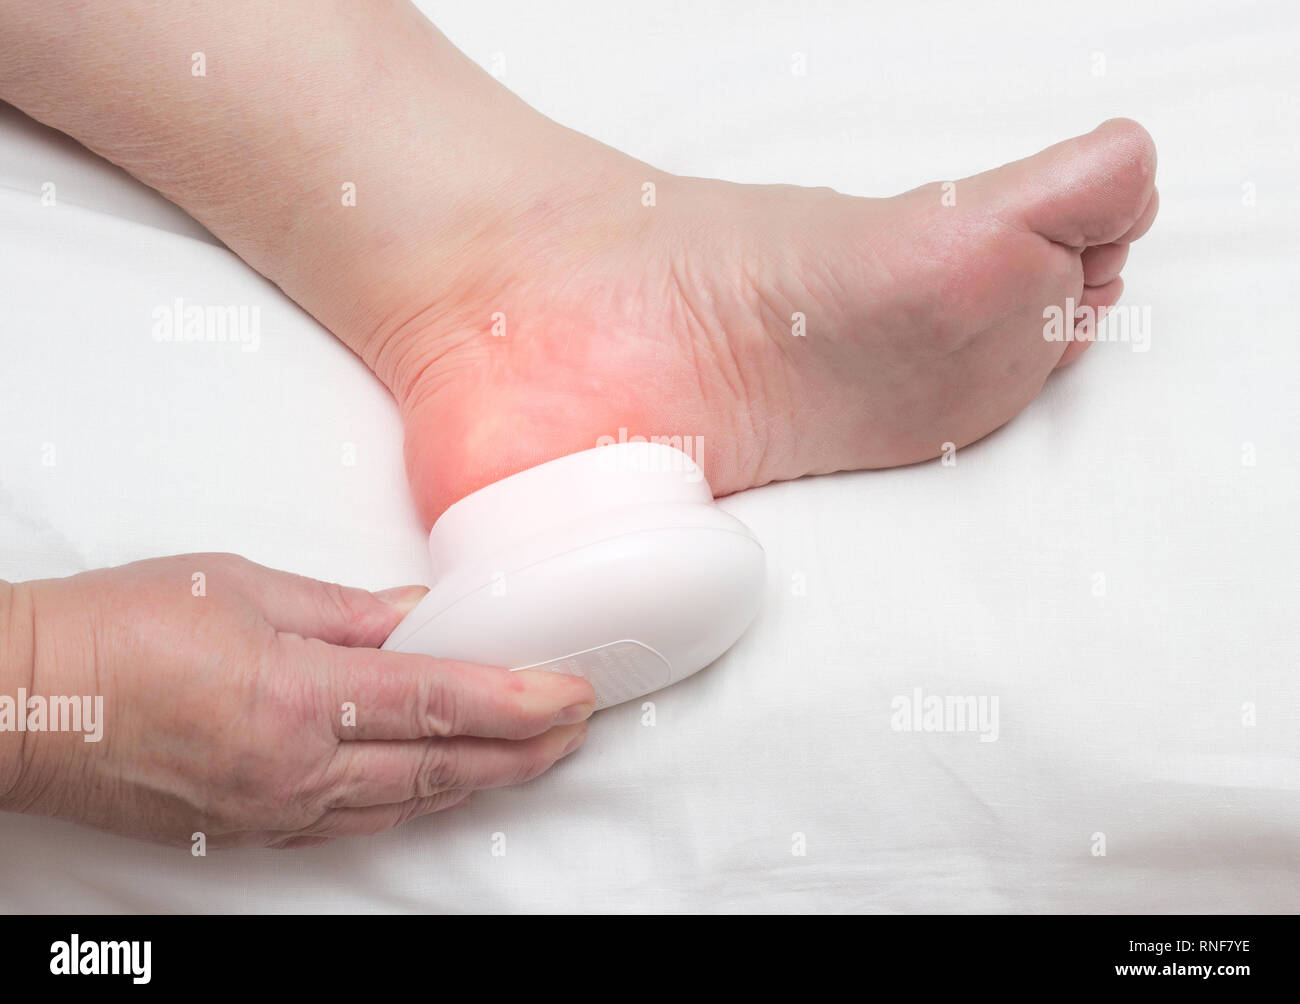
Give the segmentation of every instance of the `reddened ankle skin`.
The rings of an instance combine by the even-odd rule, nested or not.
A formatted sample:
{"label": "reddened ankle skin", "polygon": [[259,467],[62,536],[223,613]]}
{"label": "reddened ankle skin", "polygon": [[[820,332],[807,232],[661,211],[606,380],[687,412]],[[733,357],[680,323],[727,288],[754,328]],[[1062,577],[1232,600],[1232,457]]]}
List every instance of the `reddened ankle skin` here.
{"label": "reddened ankle skin", "polygon": [[[585,245],[573,254],[559,241],[542,257],[503,252],[492,268],[522,260],[527,264],[483,299],[472,287],[401,332],[402,358],[416,362],[397,383],[404,418],[408,472],[426,524],[457,499],[497,479],[620,434],[692,437],[707,443],[702,466],[717,495],[809,474],[914,464],[982,438],[1026,407],[1054,370],[1089,344],[1047,339],[1044,310],[1071,301],[1100,307],[1113,303],[1123,285],[1109,273],[1125,256],[1109,250],[1095,270],[1090,250],[1138,239],[1155,217],[1154,148],[1140,125],[1120,119],[1026,159],[958,182],[959,203],[945,207],[939,185],[887,199],[856,199],[827,191],[671,178],[628,241]],[[510,327],[502,339],[462,319],[487,317],[501,309]],[[1081,235],[1109,243],[1080,248],[1061,241]],[[603,213],[590,224],[603,232],[609,220]]]}

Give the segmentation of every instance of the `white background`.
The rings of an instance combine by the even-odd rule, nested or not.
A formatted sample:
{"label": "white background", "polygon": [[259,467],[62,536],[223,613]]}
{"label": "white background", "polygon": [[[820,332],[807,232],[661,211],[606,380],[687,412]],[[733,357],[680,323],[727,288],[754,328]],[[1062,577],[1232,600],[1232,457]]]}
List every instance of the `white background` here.
{"label": "white background", "polygon": [[[942,465],[820,478],[747,492],[724,503],[765,540],[771,569],[765,611],[741,644],[705,673],[656,696],[656,727],[643,727],[635,704],[599,714],[583,751],[528,787],[480,794],[469,808],[379,837],[289,853],[247,851],[197,858],[48,820],[0,816],[0,908],[8,910],[827,910],[1222,911],[1295,909],[1300,903],[1297,425],[1300,418],[1300,153],[1297,6],[1283,3],[547,3],[422,3],[449,37],[485,67],[504,56],[504,82],[548,115],[668,170],[748,181],[788,181],[876,196],[989,168],[1122,114],[1143,121],[1160,147],[1161,218],[1129,258],[1125,304],[1151,307],[1151,351],[1097,345],[1007,428]],[[0,116],[0,576],[17,581],[169,553],[226,548],[273,566],[377,589],[426,577],[424,541],[402,473],[400,421],[385,391],[341,345],[185,216],[92,155],[10,111]],[[153,342],[150,311],[178,294],[193,302],[261,305],[261,351]],[[1000,698],[1000,739],[891,731],[890,701],[915,689]],[[55,181],[60,205],[42,208],[37,192]],[[56,444],[56,466],[40,464],[44,443]],[[507,834],[504,858],[490,853],[496,832]],[[344,444],[355,444],[358,466],[341,464]],[[806,57],[807,76],[790,73],[795,52]]]}

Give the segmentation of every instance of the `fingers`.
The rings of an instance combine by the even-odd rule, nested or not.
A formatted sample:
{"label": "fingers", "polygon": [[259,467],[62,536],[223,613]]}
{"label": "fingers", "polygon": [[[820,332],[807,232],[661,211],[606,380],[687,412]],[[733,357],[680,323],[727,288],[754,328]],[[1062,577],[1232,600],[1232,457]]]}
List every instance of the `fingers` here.
{"label": "fingers", "polygon": [[334,807],[300,830],[275,835],[266,844],[273,848],[292,849],[319,846],[336,837],[378,834],[425,815],[455,808],[469,800],[474,788],[503,786],[530,780],[579,747],[586,736],[586,724],[556,729],[544,736],[517,743],[466,738],[412,742],[383,742],[340,744],[338,763],[330,769],[343,779],[336,782],[340,795]]}
{"label": "fingers", "polygon": [[587,723],[556,728],[529,739],[518,741],[464,737],[404,741],[341,743],[324,779],[334,808],[352,808],[389,805],[438,795],[447,791],[502,787],[530,781],[581,746],[587,734]]}
{"label": "fingers", "polygon": [[595,695],[589,683],[580,677],[534,670],[512,671],[415,654],[334,646],[283,639],[292,660],[304,669],[318,694],[317,706],[330,708],[333,734],[341,740],[407,740],[464,735],[519,740],[537,735],[553,727],[587,720],[595,708]]}
{"label": "fingers", "polygon": [[309,830],[309,836],[331,838],[345,836],[361,836],[378,834],[432,813],[447,811],[463,805],[472,796],[470,791],[448,791],[431,796],[392,805],[379,805],[360,808],[345,808],[331,811]]}
{"label": "fingers", "polygon": [[422,586],[410,586],[374,593],[268,568],[242,559],[231,563],[225,572],[233,578],[242,594],[257,607],[276,630],[322,640],[335,645],[376,647],[381,645],[401,620],[419,601],[428,590]]}

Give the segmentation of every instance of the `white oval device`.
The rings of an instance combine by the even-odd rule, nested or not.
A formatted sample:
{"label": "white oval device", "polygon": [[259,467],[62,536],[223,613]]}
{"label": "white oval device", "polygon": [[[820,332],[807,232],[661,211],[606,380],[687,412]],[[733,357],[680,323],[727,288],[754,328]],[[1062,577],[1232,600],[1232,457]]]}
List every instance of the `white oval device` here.
{"label": "white oval device", "polygon": [[517,669],[536,669],[583,675],[595,690],[599,709],[666,687],[712,663],[740,637],[759,610],[765,577],[765,555],[757,539],[745,525],[716,506],[700,468],[682,451],[656,443],[621,443],[588,450],[534,467],[485,487],[454,504],[436,521],[429,538],[435,581],[429,593],[399,624],[382,648]]}

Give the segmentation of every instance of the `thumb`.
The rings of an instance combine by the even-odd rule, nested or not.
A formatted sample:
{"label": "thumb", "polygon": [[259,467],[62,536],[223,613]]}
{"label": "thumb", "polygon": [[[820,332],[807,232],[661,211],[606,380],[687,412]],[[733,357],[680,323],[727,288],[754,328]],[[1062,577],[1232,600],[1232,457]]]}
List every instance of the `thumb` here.
{"label": "thumb", "polygon": [[405,586],[374,592],[323,581],[248,563],[242,572],[240,585],[245,596],[257,607],[276,630],[322,640],[330,644],[353,647],[379,647],[405,615],[418,604],[428,590],[422,585]]}

